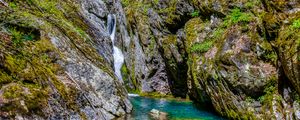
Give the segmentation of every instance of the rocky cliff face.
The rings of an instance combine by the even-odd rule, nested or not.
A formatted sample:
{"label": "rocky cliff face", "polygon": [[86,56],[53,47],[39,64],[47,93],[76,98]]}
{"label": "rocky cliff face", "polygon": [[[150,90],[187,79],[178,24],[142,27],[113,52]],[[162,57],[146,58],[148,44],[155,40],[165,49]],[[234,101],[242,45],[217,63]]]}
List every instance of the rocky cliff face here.
{"label": "rocky cliff face", "polygon": [[117,27],[116,44],[125,53],[125,63],[122,68],[123,77],[126,87],[131,92],[170,95],[183,98],[188,97],[198,104],[213,107],[220,115],[233,119],[300,119],[300,97],[299,39],[300,23],[300,2],[292,0],[174,0],[51,0],[0,0],[0,109],[0,119],[112,119],[123,116],[130,112],[132,108],[126,94],[126,90],[114,75],[113,68],[112,45],[106,25],[108,14],[115,14],[118,20]]}
{"label": "rocky cliff face", "polygon": [[20,119],[111,119],[122,116],[130,112],[132,108],[127,96],[126,90],[117,79],[114,74],[112,67],[113,60],[112,55],[112,47],[110,38],[106,29],[106,16],[111,13],[117,14],[119,16],[125,16],[119,11],[123,9],[119,1],[85,0],[7,0],[0,0],[0,37],[1,41],[0,48],[0,106],[1,110],[0,115],[1,119],[7,119],[11,118]]}
{"label": "rocky cliff face", "polygon": [[[127,16],[128,33],[130,37],[130,41],[125,44],[124,47],[126,55],[126,66],[123,70],[125,74],[124,76],[130,79],[128,82],[129,88],[134,89],[137,91],[146,92],[156,92],[163,95],[171,94],[175,96],[186,97],[187,89],[186,79],[187,77],[187,54],[185,50],[184,42],[182,40],[184,36],[183,29],[179,29],[184,25],[183,21],[175,21],[180,19],[180,17],[185,20],[191,17],[184,14],[191,12],[195,9],[184,2],[176,9],[177,3],[174,1],[137,1],[133,2],[129,0],[123,0],[123,5],[125,6],[124,10]],[[178,31],[178,37],[176,34]],[[181,15],[174,15],[179,14]]]}
{"label": "rocky cliff face", "polygon": [[225,0],[153,0],[149,1],[137,0],[122,0],[127,19],[128,36],[123,45],[123,49],[126,54],[126,68],[124,65],[123,74],[127,82],[128,88],[134,89],[140,92],[157,92],[161,94],[171,94],[177,97],[184,97],[188,96],[197,103],[202,104],[209,104],[220,114],[229,118],[236,119],[300,119],[299,110],[299,70],[299,57],[300,43],[298,34],[300,29],[300,2],[292,0],[250,0],[233,1]]}

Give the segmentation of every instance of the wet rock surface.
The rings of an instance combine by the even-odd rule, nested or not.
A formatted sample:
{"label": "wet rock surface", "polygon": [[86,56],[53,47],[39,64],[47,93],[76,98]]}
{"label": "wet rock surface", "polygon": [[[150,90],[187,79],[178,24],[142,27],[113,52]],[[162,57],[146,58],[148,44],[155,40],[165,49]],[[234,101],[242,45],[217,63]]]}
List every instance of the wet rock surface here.
{"label": "wet rock surface", "polygon": [[155,120],[167,120],[167,113],[159,111],[160,110],[152,109],[149,113],[150,116]]}

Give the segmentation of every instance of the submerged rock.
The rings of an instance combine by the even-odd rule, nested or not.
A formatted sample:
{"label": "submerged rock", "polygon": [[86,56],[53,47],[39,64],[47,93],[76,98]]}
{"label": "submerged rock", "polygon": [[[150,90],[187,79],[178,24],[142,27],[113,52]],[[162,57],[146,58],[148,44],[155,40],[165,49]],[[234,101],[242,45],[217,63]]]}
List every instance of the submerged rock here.
{"label": "submerged rock", "polygon": [[152,109],[149,113],[149,114],[151,117],[152,118],[155,120],[167,120],[168,118],[167,119],[168,114],[164,112],[158,111],[160,110]]}

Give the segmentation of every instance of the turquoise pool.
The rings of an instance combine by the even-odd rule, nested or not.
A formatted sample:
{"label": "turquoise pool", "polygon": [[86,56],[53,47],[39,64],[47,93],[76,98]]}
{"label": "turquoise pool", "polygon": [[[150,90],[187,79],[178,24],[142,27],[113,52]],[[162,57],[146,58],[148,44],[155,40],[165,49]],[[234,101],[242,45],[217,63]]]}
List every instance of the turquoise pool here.
{"label": "turquoise pool", "polygon": [[131,96],[130,99],[133,105],[133,111],[131,115],[131,119],[136,120],[151,120],[148,113],[153,109],[155,109],[168,113],[168,118],[171,120],[224,120],[224,119],[208,111],[202,110],[197,109],[192,102],[186,101],[169,100],[165,99],[158,99],[148,98],[137,96]]}

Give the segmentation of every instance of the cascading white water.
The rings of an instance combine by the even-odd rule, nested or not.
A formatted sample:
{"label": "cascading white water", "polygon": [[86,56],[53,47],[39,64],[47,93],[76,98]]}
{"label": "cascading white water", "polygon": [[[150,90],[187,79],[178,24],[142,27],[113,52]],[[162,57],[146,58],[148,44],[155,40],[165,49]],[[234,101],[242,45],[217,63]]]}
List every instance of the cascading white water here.
{"label": "cascading white water", "polygon": [[123,83],[123,81],[121,73],[121,68],[124,62],[124,56],[121,50],[116,46],[115,47],[115,43],[114,39],[115,40],[116,27],[117,19],[116,21],[116,16],[112,14],[110,14],[108,15],[107,28],[109,32],[110,36],[110,37],[112,41],[113,47],[113,53],[114,63],[114,67],[115,73],[119,80]]}

